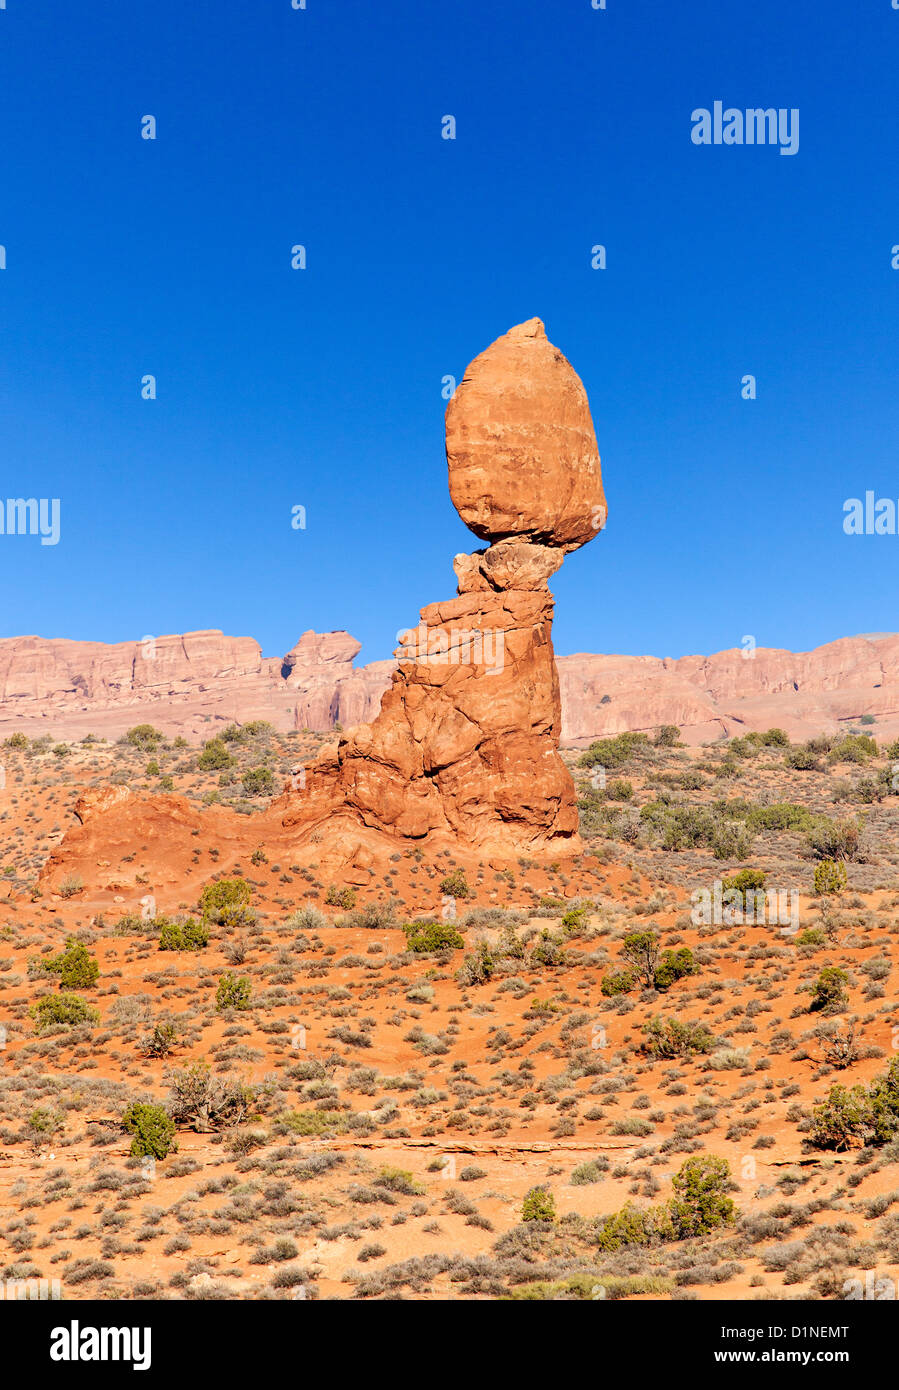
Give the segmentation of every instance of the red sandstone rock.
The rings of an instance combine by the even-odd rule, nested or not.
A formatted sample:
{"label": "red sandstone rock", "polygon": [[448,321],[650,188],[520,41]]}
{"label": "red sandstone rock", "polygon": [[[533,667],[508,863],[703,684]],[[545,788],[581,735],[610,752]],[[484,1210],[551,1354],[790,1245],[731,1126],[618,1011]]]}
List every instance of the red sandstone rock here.
{"label": "red sandstone rock", "polygon": [[606,510],[597,445],[587,397],[582,382],[562,353],[547,340],[542,321],[534,319],[511,329],[472,361],[446,410],[446,448],[451,498],[464,522],[481,538],[491,542],[511,536],[571,551],[593,538],[605,523]]}
{"label": "red sandstone rock", "polygon": [[553,600],[546,584],[565,554],[596,535],[605,516],[597,446],[583,385],[563,356],[548,343],[539,319],[515,328],[474,360],[447,412],[447,453],[451,494],[460,514],[476,533],[498,543],[473,555],[455,557],[459,597],[423,608],[420,624],[402,639],[398,666],[375,721],[351,730],[307,769],[304,788],[283,793],[283,826],[301,829],[347,819],[387,835],[416,840],[439,838],[493,853],[579,847],[574,784],[558,752],[561,721],[559,686],[551,639]]}

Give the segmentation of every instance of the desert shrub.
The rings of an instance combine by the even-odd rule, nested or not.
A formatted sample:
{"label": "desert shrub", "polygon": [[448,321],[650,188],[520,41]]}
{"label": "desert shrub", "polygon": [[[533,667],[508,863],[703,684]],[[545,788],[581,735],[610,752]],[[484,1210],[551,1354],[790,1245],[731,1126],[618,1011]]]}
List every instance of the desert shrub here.
{"label": "desert shrub", "polygon": [[415,1181],[412,1173],[407,1170],[391,1166],[383,1166],[376,1177],[372,1180],[374,1186],[386,1188],[388,1190],[406,1195],[423,1195],[425,1188]]}
{"label": "desert shrub", "polygon": [[61,988],[69,990],[91,988],[96,985],[99,974],[99,966],[97,960],[89,954],[85,946],[74,937],[69,937],[66,942],[65,950],[57,956],[44,962],[44,970],[59,975]]}
{"label": "desert shrub", "polygon": [[175,1124],[162,1106],[153,1104],[132,1103],[126,1109],[122,1117],[122,1128],[133,1136],[130,1151],[132,1157],[148,1156],[161,1160],[178,1147],[174,1142]]}
{"label": "desert shrub", "polygon": [[204,923],[189,919],[183,921],[163,921],[160,931],[159,950],[184,951],[195,951],[207,947],[210,937],[209,927]]}
{"label": "desert shrub", "polygon": [[467,953],[457,974],[457,978],[463,986],[486,984],[493,976],[496,966],[496,959],[487,942],[481,940],[473,952]]}
{"label": "desert shrub", "polygon": [[242,925],[253,918],[249,906],[252,890],[252,886],[241,877],[216,879],[205,885],[200,896],[200,905],[204,919],[229,927]]}
{"label": "desert shrub", "polygon": [[833,822],[824,817],[820,817],[814,827],[807,832],[806,839],[814,857],[824,860],[851,860],[855,858],[858,851],[860,837],[859,826],[853,822]]}
{"label": "desert shrub", "polygon": [[652,1210],[644,1211],[629,1202],[620,1209],[600,1219],[597,1223],[594,1239],[599,1249],[605,1252],[614,1252],[626,1246],[643,1245],[649,1244],[657,1232],[655,1217]]}
{"label": "desert shrub", "polygon": [[351,909],[355,906],[356,898],[356,890],[350,887],[340,888],[331,883],[327,890],[325,900],[328,905],[340,907],[345,910]]}
{"label": "desert shrub", "polygon": [[3,742],[3,747],[16,750],[27,748],[28,744],[28,738],[23,732],[15,732],[6,738]]}
{"label": "desert shrub", "polygon": [[819,1148],[839,1150],[846,1149],[858,1142],[871,1146],[880,1146],[891,1142],[899,1136],[899,1057],[893,1057],[884,1075],[874,1079],[868,1089],[859,1084],[849,1089],[839,1085],[832,1086],[827,1099],[813,1108],[809,1126],[809,1142]]}
{"label": "desert shrub", "polygon": [[133,727],[127,731],[122,741],[129,744],[142,752],[153,752],[164,740],[163,733],[147,722]]}
{"label": "desert shrub", "polygon": [[560,925],[562,929],[567,935],[576,936],[583,932],[586,925],[587,907],[577,907],[568,910],[563,914]]}
{"label": "desert shrub", "polygon": [[751,869],[742,869],[735,874],[724,879],[722,883],[722,890],[734,892],[740,896],[729,900],[741,909],[750,905],[755,900],[750,898],[750,904],[746,903],[745,894],[753,894],[765,888],[766,875],[763,871]]}
{"label": "desert shrub", "polygon": [[696,1054],[706,1054],[712,1051],[715,1043],[714,1037],[705,1026],[697,1022],[683,1022],[675,1018],[665,1020],[655,1016],[644,1026],[645,1038],[642,1044],[642,1050],[652,1057],[659,1058],[687,1057]]}
{"label": "desert shrub", "polygon": [[813,1108],[809,1131],[809,1142],[817,1148],[839,1151],[850,1148],[855,1141],[864,1142],[871,1129],[871,1110],[867,1092],[861,1084],[849,1089],[840,1085],[833,1085],[827,1099]]}
{"label": "desert shrub", "polygon": [[83,891],[84,885],[83,880],[79,874],[69,874],[64,877],[60,883],[58,889],[59,895],[66,899],[75,896]]}
{"label": "desert shrub", "polygon": [[171,1088],[167,1109],[176,1124],[189,1126],[198,1132],[205,1133],[243,1123],[259,1100],[256,1090],[245,1083],[213,1075],[207,1063],[195,1062],[186,1068],[172,1072],[170,1079]]}
{"label": "desert shrub", "polygon": [[173,1024],[167,1023],[157,1023],[150,1034],[146,1036],[142,1044],[142,1048],[146,1055],[155,1058],[163,1058],[169,1055],[173,1051],[177,1036],[176,1030]]}
{"label": "desert shrub", "polygon": [[236,761],[221,738],[215,738],[205,742],[202,750],[197,758],[197,768],[202,771],[220,771],[232,766]]}
{"label": "desert shrub", "polygon": [[848,878],[845,862],[841,860],[822,859],[816,866],[814,872],[814,886],[815,894],[819,896],[841,894],[847,886]]}
{"label": "desert shrub", "polygon": [[275,785],[273,773],[269,768],[262,766],[246,770],[242,776],[242,784],[245,794],[249,796],[269,795],[273,793]]}
{"label": "desert shrub", "polygon": [[45,996],[32,1006],[30,1013],[35,1020],[36,1032],[41,1033],[56,1027],[72,1027],[81,1024],[93,1024],[99,1021],[100,1011],[76,994],[62,993]]}
{"label": "desert shrub", "polygon": [[65,1117],[61,1112],[49,1107],[36,1107],[29,1116],[27,1123],[28,1131],[38,1140],[44,1137],[61,1133],[65,1126]]}
{"label": "desert shrub", "polygon": [[296,910],[287,917],[285,925],[293,930],[318,932],[329,926],[329,918],[320,910],[313,905],[309,904]]}
{"label": "desert shrub", "polygon": [[770,830],[779,831],[802,831],[810,829],[815,824],[815,818],[806,807],[794,803],[784,802],[761,806],[753,806],[747,807],[745,818],[748,828],[752,831]]}
{"label": "desert shrub", "polygon": [[654,986],[657,990],[664,991],[680,979],[698,973],[699,968],[696,964],[691,950],[685,946],[676,951],[668,950],[664,951],[654,976]]}
{"label": "desert shrub", "polygon": [[660,953],[660,945],[657,933],[650,929],[626,934],[622,946],[622,956],[634,973],[648,988],[653,986]]}
{"label": "desert shrub", "polygon": [[220,978],[216,992],[216,1008],[220,1010],[232,1009],[237,1010],[247,1010],[250,1006],[252,989],[250,980],[246,977],[238,977],[231,972],[227,972]]}
{"label": "desert shrub", "polygon": [[[662,848],[667,851],[675,851],[711,845],[719,826],[714,816],[706,808],[697,806],[664,807],[664,829],[662,841]],[[641,809],[641,817],[649,810],[648,806]]]}
{"label": "desert shrub", "polygon": [[608,769],[615,769],[632,759],[648,752],[650,745],[648,736],[642,733],[624,732],[613,737],[594,741],[578,760],[578,765],[582,767],[601,766]]}
{"label": "desert shrub", "polygon": [[425,953],[453,949],[461,949],[465,944],[460,932],[451,923],[431,921],[410,923],[403,927],[407,939],[406,944],[408,950],[417,953]]}
{"label": "desert shrub", "polygon": [[672,1179],[674,1195],[666,1206],[675,1239],[683,1239],[701,1236],[733,1221],[735,1212],[734,1203],[727,1194],[731,1179],[729,1162],[724,1158],[703,1155],[687,1159]]}
{"label": "desert shrub", "polygon": [[785,765],[793,770],[810,771],[822,771],[822,765],[820,759],[812,749],[806,744],[791,747],[785,755]]}
{"label": "desert shrub", "polygon": [[637,983],[633,974],[627,970],[604,976],[601,985],[601,993],[608,998],[627,993],[634,988]]}
{"label": "desert shrub", "polygon": [[813,988],[810,1010],[827,1013],[837,1012],[848,1004],[849,1000],[847,989],[849,978],[846,972],[837,967],[828,966],[821,969]]}
{"label": "desert shrub", "polygon": [[672,724],[666,724],[658,727],[654,741],[654,745],[659,748],[668,747],[676,747],[680,742],[680,733],[679,726]]}
{"label": "desert shrub", "polygon": [[541,931],[539,937],[530,954],[529,960],[531,964],[552,967],[564,965],[566,960],[566,956],[560,939],[546,928]]}
{"label": "desert shrub", "polygon": [[339,1111],[316,1110],[287,1111],[278,1117],[276,1128],[282,1128],[290,1133],[303,1137],[318,1137],[343,1126],[343,1118]]}
{"label": "desert shrub", "polygon": [[530,1189],[523,1199],[520,1218],[522,1222],[532,1221],[549,1222],[555,1222],[556,1214],[554,1199],[551,1193],[544,1186],[535,1186]]}
{"label": "desert shrub", "polygon": [[595,1160],[589,1160],[575,1167],[571,1175],[570,1181],[571,1185],[590,1185],[600,1182],[610,1167],[609,1160],[603,1156]]}
{"label": "desert shrub", "polygon": [[741,1070],[749,1065],[751,1057],[749,1048],[720,1047],[714,1050],[708,1060],[708,1066],[714,1070]]}
{"label": "desert shrub", "polygon": [[458,899],[463,899],[471,896],[464,869],[457,867],[442,879],[440,885],[440,893]]}
{"label": "desert shrub", "polygon": [[773,727],[763,732],[753,732],[747,735],[748,739],[758,742],[761,746],[772,747],[788,747],[790,741],[786,732],[778,727]]}
{"label": "desert shrub", "polygon": [[608,800],[615,801],[627,801],[631,799],[633,795],[633,786],[631,782],[624,779],[615,779],[609,783],[606,789],[606,796]]}
{"label": "desert shrub", "polygon": [[874,739],[867,735],[846,734],[835,743],[830,750],[828,761],[832,763],[847,762],[863,764],[877,755],[877,745]]}

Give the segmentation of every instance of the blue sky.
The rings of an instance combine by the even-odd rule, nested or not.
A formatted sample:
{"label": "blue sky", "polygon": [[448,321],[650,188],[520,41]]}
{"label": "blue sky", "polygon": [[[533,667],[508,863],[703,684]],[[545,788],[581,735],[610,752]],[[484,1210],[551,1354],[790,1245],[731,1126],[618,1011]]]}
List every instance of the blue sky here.
{"label": "blue sky", "polygon": [[[755,0],[608,0],[605,12],[577,0],[311,0],[298,12],[285,0],[156,0],[152,6],[9,0],[0,15],[0,338],[0,496],[61,498],[61,541],[50,547],[29,536],[0,536],[0,633],[117,641],[207,627],[258,638],[266,655],[282,655],[305,629],[347,628],[363,641],[362,661],[385,657],[423,604],[453,595],[452,555],[479,545],[454,513],[446,488],[441,384],[512,324],[537,315],[585,381],[594,414],[610,511],[609,528],[556,575],[556,650],[678,655],[737,646],[748,633],[761,645],[803,649],[858,631],[894,630],[899,536],[845,536],[842,501],[868,491],[899,498],[899,276],[889,254],[899,240],[899,15],[888,0]],[[719,99],[727,106],[799,108],[800,152],[790,158],[771,147],[696,147],[690,113]],[[306,245],[307,270],[291,270],[290,248]],[[157,140],[140,139],[143,115],[157,117]],[[743,375],[757,376],[757,400],[741,399]],[[592,245],[606,245],[607,269],[591,269]],[[141,399],[141,377],[157,377],[157,400]],[[456,116],[457,139],[440,139],[443,115]],[[294,506],[306,508],[306,530],[291,529]]]}

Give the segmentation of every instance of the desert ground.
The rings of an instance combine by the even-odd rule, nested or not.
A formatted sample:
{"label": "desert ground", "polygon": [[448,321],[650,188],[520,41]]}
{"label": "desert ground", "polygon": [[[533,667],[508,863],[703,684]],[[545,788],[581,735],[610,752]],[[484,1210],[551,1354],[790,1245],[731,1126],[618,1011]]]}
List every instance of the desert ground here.
{"label": "desert ground", "polygon": [[[899,1048],[895,938],[899,929],[899,751],[868,721],[801,745],[776,732],[688,748],[669,727],[652,737],[622,735],[564,755],[578,786],[582,853],[504,861],[414,846],[336,870],[314,840],[295,856],[265,842],[265,807],[324,738],[237,724],[202,746],[139,725],[120,740],[7,737],[0,794],[0,1253],[4,1280],[53,1280],[64,1299],[842,1299],[849,1280],[899,1281],[899,1103],[891,1110],[890,1066]],[[73,868],[59,851],[80,797],[111,785],[138,793],[139,813],[123,821],[122,854],[98,861],[84,845]],[[781,920],[739,922],[732,891],[730,919],[697,922],[696,893],[736,883],[780,893]],[[154,802],[184,796],[200,814],[177,862],[154,847]]]}

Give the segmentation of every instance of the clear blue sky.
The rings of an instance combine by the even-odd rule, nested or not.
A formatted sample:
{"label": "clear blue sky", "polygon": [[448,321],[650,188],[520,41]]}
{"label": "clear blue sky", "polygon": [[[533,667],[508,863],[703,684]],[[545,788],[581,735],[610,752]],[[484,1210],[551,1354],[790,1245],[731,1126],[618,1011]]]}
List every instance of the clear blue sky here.
{"label": "clear blue sky", "polygon": [[[899,498],[899,274],[889,263],[899,232],[899,15],[888,0],[676,0],[608,0],[604,13],[585,0],[316,0],[298,12],[285,0],[155,0],[153,5],[10,0],[0,15],[0,307],[0,495],[61,498],[61,542],[53,548],[22,536],[0,537],[1,633],[118,641],[206,627],[258,637],[267,656],[284,653],[304,629],[347,628],[363,641],[363,661],[385,657],[423,604],[454,594],[453,554],[479,545],[455,515],[446,490],[441,383],[512,324],[537,315],[583,378],[592,404],[610,509],[609,528],[556,575],[556,650],[678,655],[736,646],[749,633],[762,645],[807,648],[855,631],[894,630],[899,536],[845,537],[842,502],[867,490]],[[800,152],[692,144],[691,111],[725,105],[800,108]],[[290,247],[307,246],[307,270],[290,270]],[[143,374],[158,377],[158,400],[141,400]],[[591,246],[606,245],[608,269],[591,270]],[[158,119],[156,142],[139,138],[144,114]],[[740,398],[745,373],[758,377],[758,399]],[[443,115],[456,116],[457,140],[440,139]],[[307,529],[291,529],[291,507],[306,507]]]}

